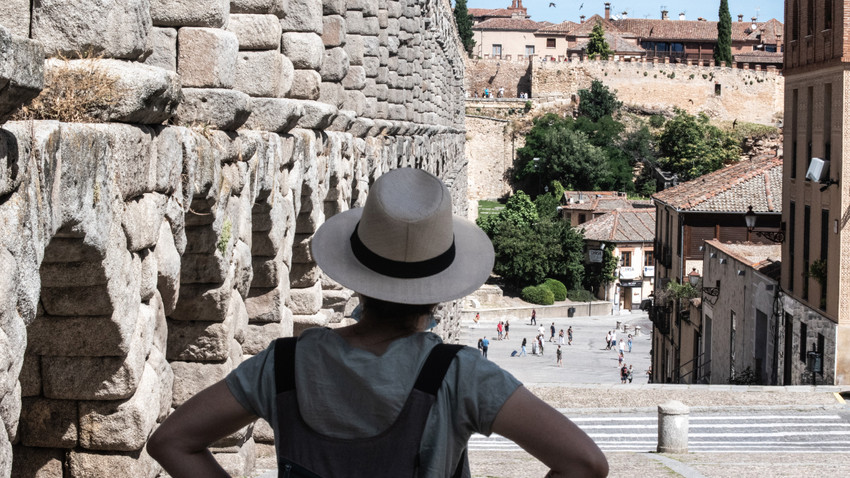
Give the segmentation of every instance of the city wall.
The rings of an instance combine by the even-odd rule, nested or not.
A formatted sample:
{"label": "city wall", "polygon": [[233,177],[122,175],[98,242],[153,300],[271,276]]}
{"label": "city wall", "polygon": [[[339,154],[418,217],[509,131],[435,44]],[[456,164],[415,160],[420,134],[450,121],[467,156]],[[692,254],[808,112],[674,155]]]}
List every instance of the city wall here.
{"label": "city wall", "polygon": [[[279,337],[293,335],[308,327],[342,325],[357,300],[319,271],[310,254],[310,237],[328,216],[362,204],[374,179],[394,167],[411,166],[428,170],[447,181],[459,214],[466,214],[467,181],[464,154],[463,62],[448,0],[193,0],[178,2],[159,0],[6,0],[0,14],[0,437],[0,477],[155,477],[162,471],[143,449],[148,436],[173,409]],[[19,108],[64,75],[79,73],[109,77],[109,100],[90,112],[94,119],[82,124],[29,118]],[[258,449],[272,446],[272,429],[261,420],[214,445],[215,458],[235,477],[250,474]],[[453,342],[459,329],[459,303],[444,304],[437,332]]]}

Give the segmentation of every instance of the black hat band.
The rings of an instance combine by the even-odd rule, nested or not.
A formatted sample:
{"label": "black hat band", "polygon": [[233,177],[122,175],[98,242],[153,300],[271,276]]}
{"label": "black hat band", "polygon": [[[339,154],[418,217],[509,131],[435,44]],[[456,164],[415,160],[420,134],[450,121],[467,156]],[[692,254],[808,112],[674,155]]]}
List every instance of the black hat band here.
{"label": "black hat band", "polygon": [[375,253],[362,243],[358,235],[359,221],[350,238],[352,252],[359,262],[371,270],[380,274],[394,278],[413,279],[431,276],[446,270],[454,261],[456,251],[454,237],[450,247],[443,253],[430,259],[416,262],[397,261],[383,257]]}

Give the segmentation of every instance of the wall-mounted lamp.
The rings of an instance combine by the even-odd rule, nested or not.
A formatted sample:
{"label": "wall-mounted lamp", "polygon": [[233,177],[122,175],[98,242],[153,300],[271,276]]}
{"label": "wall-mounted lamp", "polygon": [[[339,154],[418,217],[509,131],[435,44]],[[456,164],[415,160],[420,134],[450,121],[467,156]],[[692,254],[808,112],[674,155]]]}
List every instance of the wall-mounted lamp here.
{"label": "wall-mounted lamp", "polygon": [[755,232],[756,235],[763,237],[772,242],[777,243],[782,243],[785,239],[785,223],[782,222],[779,231],[753,231],[756,224],[757,216],[752,206],[748,206],[748,210],[744,215],[748,233]]}
{"label": "wall-mounted lamp", "polygon": [[720,282],[718,279],[716,282],[716,287],[699,287],[702,278],[694,267],[688,275],[688,280],[691,286],[696,289],[700,290],[707,295],[715,297],[719,296],[720,286]]}
{"label": "wall-mounted lamp", "polygon": [[745,274],[745,270],[739,270],[741,269],[737,270],[737,275],[740,276],[744,276]]}
{"label": "wall-mounted lamp", "polygon": [[720,258],[719,260],[719,264],[726,264],[727,260],[726,258]]}
{"label": "wall-mounted lamp", "polygon": [[716,258],[717,254],[715,252],[711,252],[709,255],[710,258]]}

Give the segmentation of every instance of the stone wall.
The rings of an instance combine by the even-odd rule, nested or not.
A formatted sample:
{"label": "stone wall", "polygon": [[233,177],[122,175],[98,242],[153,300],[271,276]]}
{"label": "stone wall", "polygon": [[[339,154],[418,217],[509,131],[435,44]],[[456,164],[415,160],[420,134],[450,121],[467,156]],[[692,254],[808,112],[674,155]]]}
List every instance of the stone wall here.
{"label": "stone wall", "polygon": [[758,70],[666,63],[577,60],[561,62],[535,59],[533,63],[532,80],[532,92],[537,101],[555,98],[570,98],[581,89],[588,89],[592,80],[598,80],[617,92],[618,99],[626,105],[634,106],[646,111],[669,111],[676,107],[693,114],[704,112],[713,119],[730,121],[734,120],[765,124],[775,124],[782,119],[784,91],[784,78],[773,70]]}
{"label": "stone wall", "polygon": [[507,179],[509,170],[513,165],[516,149],[524,145],[524,137],[514,137],[511,121],[477,116],[466,116],[466,148],[465,152],[468,165],[468,193],[470,202],[476,204],[479,199],[497,199],[511,193],[511,188]]}
{"label": "stone wall", "polygon": [[520,93],[531,93],[532,81],[532,63],[527,59],[518,59],[514,60],[504,59],[466,59],[467,88],[468,94],[473,98],[477,92],[479,97],[483,97],[485,88],[489,89],[494,99],[500,87],[505,89],[504,98],[518,98]]}
{"label": "stone wall", "polygon": [[[424,168],[447,181],[459,214],[466,214],[463,106],[463,66],[449,3],[444,0],[185,0],[40,0],[13,0],[0,16],[0,367],[0,477],[155,477],[161,469],[143,450],[147,437],[171,410],[280,336],[293,335],[310,326],[339,326],[353,307],[352,294],[322,275],[310,256],[310,237],[327,217],[363,203],[372,181],[395,166]],[[116,80],[113,101],[93,113],[99,123],[69,123],[47,120],[5,120],[43,87],[44,77],[78,69],[100,71]],[[236,477],[250,473],[258,444],[273,442],[269,425],[259,422],[214,445],[217,459]],[[459,328],[459,304],[444,304],[437,332],[455,342]],[[90,51],[94,59],[44,61],[44,57],[75,57]]]}

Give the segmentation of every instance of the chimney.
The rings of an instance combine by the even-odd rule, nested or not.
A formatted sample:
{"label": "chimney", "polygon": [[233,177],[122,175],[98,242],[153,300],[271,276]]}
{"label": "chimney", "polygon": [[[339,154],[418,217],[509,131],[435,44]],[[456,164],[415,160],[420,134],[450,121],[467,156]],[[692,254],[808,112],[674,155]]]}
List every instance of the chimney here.
{"label": "chimney", "polygon": [[686,20],[686,17],[684,12],[679,14],[679,20],[682,21]]}
{"label": "chimney", "polygon": [[753,31],[757,30],[758,28],[757,21],[757,17],[753,16],[755,17],[751,17],[752,22],[751,29]]}
{"label": "chimney", "polygon": [[580,18],[580,22],[581,24],[585,23],[585,15],[581,15]]}
{"label": "chimney", "polygon": [[605,18],[606,20],[610,20],[610,2],[606,2],[605,4],[604,2],[605,14]]}
{"label": "chimney", "polygon": [[670,13],[666,10],[662,10],[661,13],[661,19],[664,20],[668,20],[668,13]]}
{"label": "chimney", "polygon": [[510,8],[512,9],[516,9],[517,7],[517,0],[513,0]]}
{"label": "chimney", "polygon": [[623,11],[621,14],[621,18],[623,19],[627,19],[628,17],[627,18],[628,13],[627,11]]}
{"label": "chimney", "polygon": [[738,17],[738,22],[743,22],[743,14],[739,14]]}
{"label": "chimney", "polygon": [[706,19],[702,17],[697,17],[699,18],[696,20],[701,21],[703,22],[707,20]]}

